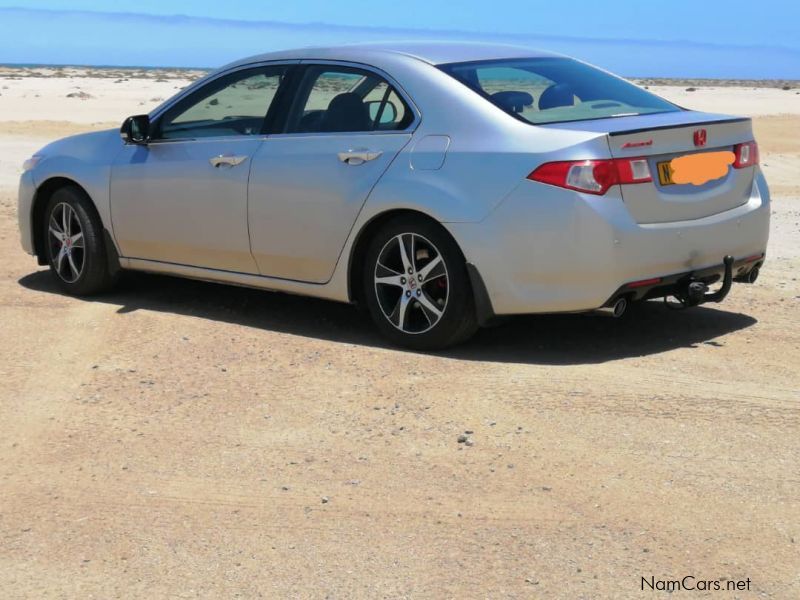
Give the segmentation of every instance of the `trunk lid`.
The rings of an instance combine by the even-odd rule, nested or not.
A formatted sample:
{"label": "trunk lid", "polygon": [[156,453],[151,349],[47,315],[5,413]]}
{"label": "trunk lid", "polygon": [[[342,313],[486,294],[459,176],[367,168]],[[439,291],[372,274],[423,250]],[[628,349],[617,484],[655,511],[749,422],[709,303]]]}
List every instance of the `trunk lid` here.
{"label": "trunk lid", "polygon": [[751,119],[687,111],[668,113],[625,117],[559,124],[554,126],[568,129],[606,133],[611,154],[613,158],[638,157],[647,158],[653,182],[621,186],[623,199],[634,219],[642,224],[671,222],[698,219],[729,210],[746,203],[750,198],[756,167],[738,169],[728,166],[724,175],[701,184],[687,183],[672,183],[661,181],[659,168],[669,170],[668,163],[678,157],[709,152],[733,152],[735,144],[753,140]]}

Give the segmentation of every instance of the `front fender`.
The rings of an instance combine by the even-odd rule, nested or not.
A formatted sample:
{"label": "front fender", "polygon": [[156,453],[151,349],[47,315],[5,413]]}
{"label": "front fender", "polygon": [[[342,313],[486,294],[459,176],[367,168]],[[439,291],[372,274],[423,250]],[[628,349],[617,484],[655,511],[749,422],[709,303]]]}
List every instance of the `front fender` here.
{"label": "front fender", "polygon": [[[111,232],[111,210],[109,192],[111,168],[114,159],[123,145],[116,129],[73,136],[57,141],[47,146],[37,153],[43,157],[31,173],[31,178],[37,192],[55,179],[63,179],[74,182],[85,190],[94,204],[105,229]],[[34,212],[35,208],[33,201],[30,210]],[[31,226],[35,220],[31,217]]]}

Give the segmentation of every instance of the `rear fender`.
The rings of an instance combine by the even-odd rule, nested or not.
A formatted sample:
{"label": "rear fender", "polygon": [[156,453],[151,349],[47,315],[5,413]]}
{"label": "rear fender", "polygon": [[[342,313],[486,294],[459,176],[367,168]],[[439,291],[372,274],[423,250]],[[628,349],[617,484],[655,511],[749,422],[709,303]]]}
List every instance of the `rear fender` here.
{"label": "rear fender", "polygon": [[[540,164],[551,161],[602,158],[608,158],[609,150],[605,135],[596,133],[548,131],[516,121],[507,131],[502,131],[489,138],[470,134],[449,136],[451,141],[443,159],[434,162],[438,168],[428,169],[414,168],[419,162],[414,153],[416,142],[412,141],[398,156],[371,192],[359,216],[356,229],[380,213],[394,209],[407,209],[422,212],[443,223],[480,222],[506,198]],[[425,131],[419,131],[414,138],[425,139]]]}

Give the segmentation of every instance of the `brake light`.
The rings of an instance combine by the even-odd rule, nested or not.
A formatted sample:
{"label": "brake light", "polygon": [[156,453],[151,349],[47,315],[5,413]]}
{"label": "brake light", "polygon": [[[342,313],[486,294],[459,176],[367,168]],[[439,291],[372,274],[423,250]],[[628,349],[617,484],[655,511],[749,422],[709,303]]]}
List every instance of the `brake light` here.
{"label": "brake light", "polygon": [[755,141],[748,142],[737,144],[734,147],[735,160],[732,167],[739,169],[754,166],[758,164],[759,160],[758,146]]}
{"label": "brake light", "polygon": [[605,194],[610,187],[619,184],[633,184],[651,182],[652,178],[647,160],[642,158],[609,159],[553,162],[541,165],[526,177],[531,180],[581,192],[599,195]]}

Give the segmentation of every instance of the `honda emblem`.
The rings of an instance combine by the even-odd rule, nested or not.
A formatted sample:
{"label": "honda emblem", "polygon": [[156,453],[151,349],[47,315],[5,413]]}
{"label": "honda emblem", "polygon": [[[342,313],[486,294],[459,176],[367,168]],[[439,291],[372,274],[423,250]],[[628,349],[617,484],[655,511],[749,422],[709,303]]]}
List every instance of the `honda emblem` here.
{"label": "honda emblem", "polygon": [[699,129],[694,131],[693,137],[695,146],[700,147],[705,146],[707,141],[707,129]]}

